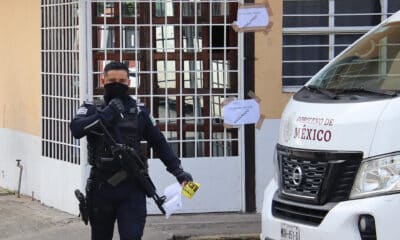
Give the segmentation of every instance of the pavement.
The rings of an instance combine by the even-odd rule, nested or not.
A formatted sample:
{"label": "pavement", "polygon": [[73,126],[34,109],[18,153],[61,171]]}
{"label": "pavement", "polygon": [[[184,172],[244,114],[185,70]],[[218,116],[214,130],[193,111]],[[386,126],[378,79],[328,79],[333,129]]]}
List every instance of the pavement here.
{"label": "pavement", "polygon": [[[90,229],[82,223],[78,217],[43,205],[37,201],[32,201],[31,198],[23,196],[19,198],[0,188],[0,239],[17,240],[77,240],[90,239]],[[210,214],[189,214],[175,215],[166,220],[164,216],[148,216],[143,240],[229,240],[240,240],[238,239],[254,240],[258,239],[261,227],[261,218],[259,214],[227,213],[214,213]],[[114,239],[119,239],[117,229],[114,235]]]}

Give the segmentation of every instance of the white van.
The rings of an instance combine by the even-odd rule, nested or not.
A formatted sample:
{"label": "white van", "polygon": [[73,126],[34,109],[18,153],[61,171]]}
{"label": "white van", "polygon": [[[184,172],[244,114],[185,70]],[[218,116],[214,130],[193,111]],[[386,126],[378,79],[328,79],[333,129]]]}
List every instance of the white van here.
{"label": "white van", "polygon": [[400,11],[371,30],[327,65],[296,93],[287,105],[282,117],[279,139],[276,149],[274,160],[276,174],[265,190],[262,217],[261,240],[373,240],[400,240],[400,78]]}

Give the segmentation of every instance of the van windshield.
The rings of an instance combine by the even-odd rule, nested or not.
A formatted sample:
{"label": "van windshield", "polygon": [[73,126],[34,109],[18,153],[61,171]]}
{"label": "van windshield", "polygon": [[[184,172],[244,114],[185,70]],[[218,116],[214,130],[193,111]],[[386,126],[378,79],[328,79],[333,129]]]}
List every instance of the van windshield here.
{"label": "van windshield", "polygon": [[383,25],[364,37],[356,44],[352,47],[348,49],[339,57],[331,63],[323,70],[313,77],[307,85],[315,88],[328,90],[336,93],[345,94],[353,90],[360,89],[379,92],[390,91],[400,92],[400,23],[391,24]]}

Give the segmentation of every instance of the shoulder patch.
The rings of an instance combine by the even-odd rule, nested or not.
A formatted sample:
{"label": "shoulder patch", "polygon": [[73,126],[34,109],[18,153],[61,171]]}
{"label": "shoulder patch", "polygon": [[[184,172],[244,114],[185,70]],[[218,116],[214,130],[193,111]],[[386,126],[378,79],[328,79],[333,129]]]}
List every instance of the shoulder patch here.
{"label": "shoulder patch", "polygon": [[80,107],[77,111],[77,115],[86,115],[88,111],[88,108],[84,106]]}
{"label": "shoulder patch", "polygon": [[85,106],[86,105],[94,105],[93,101],[87,100],[83,102]]}

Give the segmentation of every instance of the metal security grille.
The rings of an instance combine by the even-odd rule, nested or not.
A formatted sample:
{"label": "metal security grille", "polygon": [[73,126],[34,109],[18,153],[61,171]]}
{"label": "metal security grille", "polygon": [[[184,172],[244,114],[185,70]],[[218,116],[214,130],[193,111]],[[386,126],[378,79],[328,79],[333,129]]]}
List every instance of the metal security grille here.
{"label": "metal security grille", "polygon": [[42,156],[75,164],[80,164],[80,151],[79,142],[74,139],[69,130],[69,123],[79,105],[79,48],[78,44],[79,16],[78,12],[79,6],[79,0],[41,0],[41,30],[42,42],[41,51],[42,107]]}
{"label": "metal security grille", "polygon": [[349,45],[369,30],[376,25],[400,9],[400,1],[396,0],[284,0],[283,33],[283,85],[285,91],[296,91],[326,64]]}
{"label": "metal security grille", "polygon": [[179,157],[239,156],[239,129],[225,129],[222,124],[222,102],[227,98],[241,96],[239,36],[229,26],[235,20],[239,1],[163,1],[91,1],[92,60],[93,72],[93,91],[95,96],[102,96],[103,90],[100,81],[105,64],[111,61],[121,61],[129,65],[131,82],[130,93],[149,109],[160,128]]}

